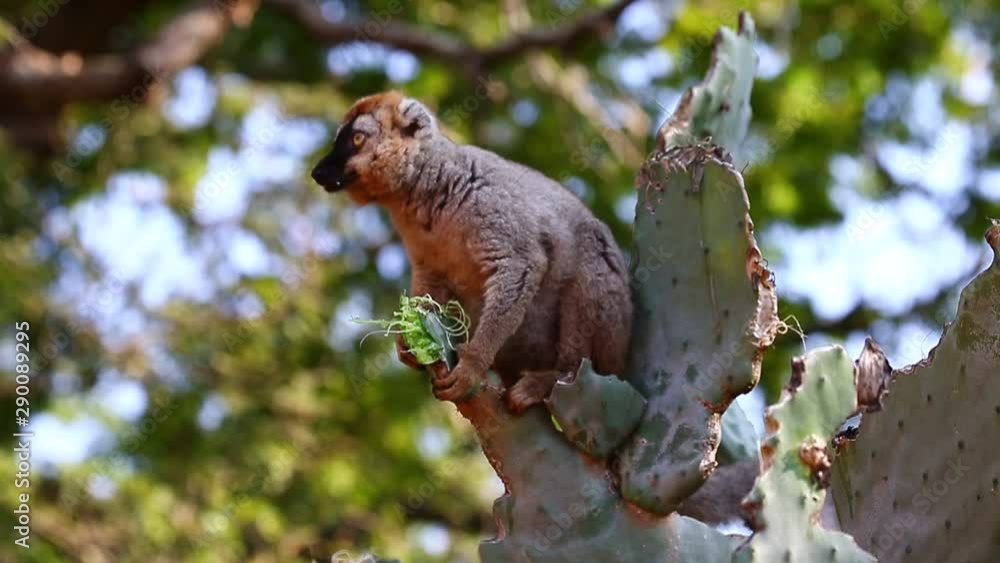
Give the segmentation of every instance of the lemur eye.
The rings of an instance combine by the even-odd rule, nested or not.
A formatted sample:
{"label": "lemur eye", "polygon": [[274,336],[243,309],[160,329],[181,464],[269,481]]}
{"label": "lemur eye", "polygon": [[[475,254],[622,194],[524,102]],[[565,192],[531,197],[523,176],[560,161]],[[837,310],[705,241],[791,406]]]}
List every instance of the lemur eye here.
{"label": "lemur eye", "polygon": [[353,147],[357,148],[361,146],[364,142],[366,138],[366,134],[359,132],[355,132],[352,138]]}

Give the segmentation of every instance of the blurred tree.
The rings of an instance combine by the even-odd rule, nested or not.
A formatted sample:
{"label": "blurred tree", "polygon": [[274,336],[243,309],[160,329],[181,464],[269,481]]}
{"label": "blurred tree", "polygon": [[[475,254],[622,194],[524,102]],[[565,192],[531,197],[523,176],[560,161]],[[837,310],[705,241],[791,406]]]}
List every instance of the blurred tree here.
{"label": "blurred tree", "polygon": [[[499,3],[434,0],[217,0],[213,1],[12,0],[0,8],[0,123],[5,143],[0,151],[0,371],[0,401],[6,447],[13,447],[13,322],[30,321],[33,347],[32,415],[37,445],[32,485],[32,550],[0,544],[0,554],[23,562],[284,561],[371,549],[409,561],[474,561],[477,540],[493,531],[486,514],[499,488],[468,430],[449,407],[433,401],[425,381],[396,364],[390,341],[364,336],[350,317],[388,316],[406,282],[405,259],[386,222],[377,212],[325,196],[306,176],[350,101],[374,91],[397,87],[433,106],[451,135],[528,164],[565,183],[609,223],[623,245],[631,244],[632,178],[655,129],[679,95],[705,69],[713,31],[749,8],[759,25],[762,75],[754,89],[752,134],[743,155],[758,238],[777,269],[783,314],[794,314],[806,333],[858,340],[868,330],[901,354],[910,346],[925,351],[922,328],[941,324],[951,314],[957,281],[972,273],[987,217],[1000,215],[1000,120],[997,113],[998,15],[991,2],[807,2],[512,0]],[[801,344],[790,336],[766,359],[764,374],[780,373]],[[0,524],[8,530],[16,490],[8,478],[0,488]],[[854,288],[843,270],[817,271],[837,262],[853,269]]]}

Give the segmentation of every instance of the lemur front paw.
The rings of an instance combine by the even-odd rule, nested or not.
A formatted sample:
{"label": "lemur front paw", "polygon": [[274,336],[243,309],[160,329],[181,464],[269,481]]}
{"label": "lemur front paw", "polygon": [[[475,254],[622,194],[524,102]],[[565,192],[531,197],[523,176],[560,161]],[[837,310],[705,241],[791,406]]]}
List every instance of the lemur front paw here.
{"label": "lemur front paw", "polygon": [[446,374],[437,373],[432,380],[434,396],[441,400],[457,402],[467,398],[473,394],[480,383],[485,379],[486,371],[489,367],[489,363],[483,355],[469,343],[462,343],[454,347],[458,358],[458,363],[455,368]]}
{"label": "lemur front paw", "polygon": [[413,369],[422,371],[426,367],[419,363],[416,358],[409,350],[409,348],[404,339],[402,334],[397,334],[396,341],[396,347],[398,359],[405,365]]}
{"label": "lemur front paw", "polygon": [[455,368],[446,374],[437,375],[432,379],[433,393],[438,400],[457,402],[467,398],[473,391],[484,374],[471,367],[461,359]]}

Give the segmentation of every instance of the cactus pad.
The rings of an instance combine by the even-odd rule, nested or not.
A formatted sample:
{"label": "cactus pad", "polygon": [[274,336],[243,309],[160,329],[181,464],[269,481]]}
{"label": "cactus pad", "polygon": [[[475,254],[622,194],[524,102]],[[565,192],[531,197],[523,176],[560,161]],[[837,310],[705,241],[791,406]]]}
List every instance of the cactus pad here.
{"label": "cactus pad", "polygon": [[752,114],[750,106],[750,96],[758,64],[758,57],[754,49],[754,43],[756,38],[755,25],[748,13],[744,12],[739,15],[739,25],[736,33],[725,27],[720,28],[715,36],[711,62],[703,82],[687,91],[671,118],[661,127],[658,137],[658,149],[663,150],[676,146],[693,144],[707,138],[731,152],[736,150],[745,136]]}
{"label": "cactus pad", "polygon": [[758,379],[763,349],[770,345],[778,329],[773,279],[761,263],[742,179],[719,147],[703,144],[671,148],[649,160],[639,174],[639,196],[632,270],[635,319],[626,379],[648,399],[647,407],[639,428],[620,453],[619,474],[624,497],[657,514],[668,514],[699,487],[715,466],[715,455],[719,442],[721,415],[734,397],[751,389]]}
{"label": "cactus pad", "polygon": [[571,381],[559,381],[553,389],[550,397],[546,403],[551,413],[558,423],[566,438],[578,448],[593,457],[605,458],[621,444],[638,423],[645,408],[645,400],[631,385],[614,376],[602,376],[595,373],[589,360],[585,360],[576,377]]}
{"label": "cactus pad", "polygon": [[765,418],[769,433],[761,448],[764,471],[747,501],[754,512],[753,523],[757,531],[735,554],[734,561],[768,563],[783,561],[796,562],[875,562],[874,558],[859,548],[850,536],[823,528],[818,523],[833,454],[833,434],[842,422],[856,410],[855,366],[845,351],[839,346],[814,351],[793,361],[792,379],[780,402],[767,410]]}
{"label": "cactus pad", "polygon": [[944,334],[927,359],[911,367],[895,371],[881,411],[864,414],[857,440],[848,444],[834,467],[833,494],[842,528],[856,536],[858,542],[885,563],[929,561],[996,561],[1000,552],[1000,455],[996,455],[1000,438],[1000,238],[1000,224],[995,223],[986,236],[994,252],[993,264],[962,291],[956,321],[945,328]]}
{"label": "cactus pad", "polygon": [[738,403],[732,403],[721,417],[722,433],[720,445],[717,456],[718,462],[723,465],[749,460],[758,461],[759,439],[756,430]]}
{"label": "cactus pad", "polygon": [[627,380],[647,398],[647,408],[638,429],[620,453],[618,467],[623,497],[657,514],[669,514],[688,496],[697,490],[714,468],[720,433],[720,417],[734,397],[751,389],[758,379],[762,352],[771,343],[780,325],[773,283],[754,240],[748,202],[741,175],[733,168],[724,147],[732,150],[741,143],[750,117],[749,98],[757,63],[753,20],[743,12],[738,33],[722,28],[716,35],[712,63],[704,81],[687,92],[678,107],[659,132],[657,152],[645,163],[637,178],[638,197],[632,270],[633,299],[635,310]]}

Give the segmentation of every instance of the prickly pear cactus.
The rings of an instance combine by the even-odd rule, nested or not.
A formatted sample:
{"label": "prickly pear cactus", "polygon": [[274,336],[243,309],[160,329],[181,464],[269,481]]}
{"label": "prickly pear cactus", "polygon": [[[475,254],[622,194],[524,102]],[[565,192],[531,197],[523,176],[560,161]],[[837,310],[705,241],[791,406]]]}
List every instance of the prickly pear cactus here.
{"label": "prickly pear cactus", "polygon": [[884,563],[935,561],[1000,561],[1000,436],[1000,223],[995,222],[986,237],[995,255],[991,266],[962,291],[956,322],[946,327],[940,342],[923,362],[895,372],[881,411],[864,414],[856,442],[849,443],[834,466],[833,494],[841,526]]}
{"label": "prickly pear cactus", "polygon": [[649,401],[638,429],[619,454],[618,470],[624,497],[650,511],[667,515],[701,485],[714,466],[720,434],[720,417],[733,398],[752,389],[758,379],[762,352],[772,341],[778,326],[774,288],[769,272],[761,265],[742,179],[718,147],[704,144],[671,148],[648,162],[641,173],[632,270],[635,313],[627,379]]}
{"label": "prickly pear cactus", "polygon": [[738,563],[809,562],[875,562],[875,558],[860,549],[849,535],[823,528],[819,523],[819,513],[826,495],[825,489],[834,454],[833,439],[836,430],[856,409],[855,366],[843,348],[837,346],[814,351],[794,361],[791,381],[780,402],[766,410],[765,421],[770,433],[761,448],[764,471],[747,501],[754,511],[753,524],[757,531],[736,553],[733,560]]}
{"label": "prickly pear cactus", "polygon": [[604,563],[632,563],[640,561],[671,561],[697,563],[721,563],[729,561],[736,542],[694,519],[678,516],[654,517],[630,506],[619,497],[608,479],[607,460],[581,454],[553,425],[546,409],[534,408],[515,418],[507,412],[495,387],[485,385],[474,397],[459,404],[459,410],[475,427],[484,451],[506,487],[506,493],[494,503],[494,515],[497,525],[497,537],[480,544],[480,555],[483,563],[573,563],[581,561],[598,561]]}
{"label": "prickly pear cactus", "polygon": [[638,198],[632,268],[635,319],[626,379],[649,401],[638,430],[619,453],[617,467],[624,498],[657,514],[668,514],[699,488],[716,465],[715,457],[720,437],[720,416],[736,396],[750,390],[757,383],[763,350],[771,344],[780,324],[773,282],[755,242],[743,181],[720,142],[730,149],[741,143],[750,114],[748,102],[757,60],[753,47],[755,33],[752,19],[743,14],[737,34],[724,28],[717,35],[712,65],[704,82],[687,92],[677,110],[660,131],[659,150],[645,164],[637,177]]}

